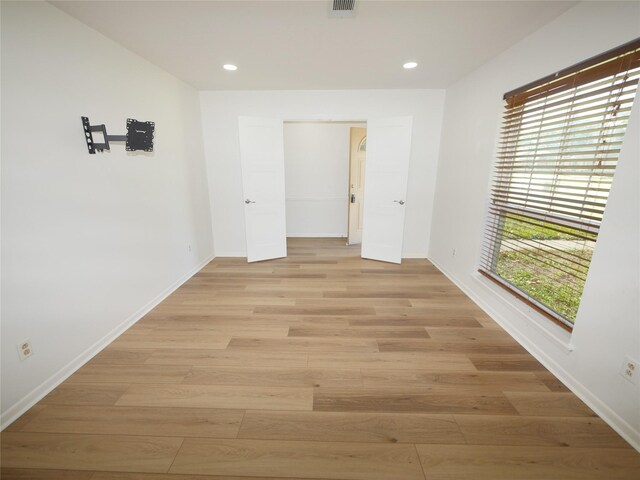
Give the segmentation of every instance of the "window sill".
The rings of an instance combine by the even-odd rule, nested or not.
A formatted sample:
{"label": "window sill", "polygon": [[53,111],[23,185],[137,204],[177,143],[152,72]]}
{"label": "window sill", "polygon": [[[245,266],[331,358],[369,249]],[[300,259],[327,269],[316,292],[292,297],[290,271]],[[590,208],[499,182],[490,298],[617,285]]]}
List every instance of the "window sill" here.
{"label": "window sill", "polygon": [[[526,327],[542,335],[549,340],[564,353],[569,354],[574,351],[574,346],[571,342],[571,333],[555,324],[533,309],[518,301],[510,294],[478,272],[475,272],[470,276],[480,285],[499,301],[503,305],[507,307],[526,321]],[[493,315],[499,318],[504,316],[500,315]]]}

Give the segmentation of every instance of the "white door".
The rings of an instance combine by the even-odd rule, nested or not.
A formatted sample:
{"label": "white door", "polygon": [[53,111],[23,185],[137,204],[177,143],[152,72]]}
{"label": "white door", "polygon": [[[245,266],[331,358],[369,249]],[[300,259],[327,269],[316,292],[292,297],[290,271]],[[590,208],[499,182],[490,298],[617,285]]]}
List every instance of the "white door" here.
{"label": "white door", "polygon": [[248,263],[287,256],[286,239],[284,169],[283,121],[278,119],[249,117],[239,117],[239,134],[243,189],[244,196],[243,201],[244,207]]}
{"label": "white door", "polygon": [[367,125],[367,162],[365,174],[364,213],[363,214],[363,232],[361,257],[400,264],[402,251],[407,183],[411,143],[412,116],[391,118],[369,119]]}

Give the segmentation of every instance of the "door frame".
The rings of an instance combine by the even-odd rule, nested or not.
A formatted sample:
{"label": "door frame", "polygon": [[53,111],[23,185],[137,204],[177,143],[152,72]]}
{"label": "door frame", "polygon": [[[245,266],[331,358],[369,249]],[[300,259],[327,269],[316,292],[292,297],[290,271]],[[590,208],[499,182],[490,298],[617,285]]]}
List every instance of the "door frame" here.
{"label": "door frame", "polygon": [[[349,199],[348,200],[348,213],[347,236],[347,245],[361,245],[362,241],[362,231],[360,231],[359,242],[352,242],[353,237],[354,235],[352,231],[352,219],[353,211],[351,198],[354,193],[352,192],[353,184],[353,168],[354,156],[357,155],[357,150],[354,150],[353,139],[353,132],[355,128],[360,128],[365,131],[363,139],[367,139],[367,124],[363,127],[350,127],[349,144],[349,169],[348,192]],[[362,189],[360,202],[360,206],[364,205],[364,189]],[[359,218],[362,219],[362,211],[360,211]],[[362,182],[364,185],[364,178],[362,178]],[[366,151],[365,153],[365,163],[366,161]]]}
{"label": "door frame", "polygon": [[274,115],[276,116],[264,115],[264,116],[280,120],[284,123],[289,122],[306,123],[304,122],[313,123],[325,122],[327,123],[338,122],[347,123],[364,123],[368,125],[370,118],[386,118],[389,116],[365,115],[357,113],[355,114],[312,114],[290,115]]}
{"label": "door frame", "polygon": [[[273,117],[283,121],[283,124],[288,123],[364,123],[366,129],[367,116],[357,115],[341,115],[319,114],[307,114],[299,116],[285,116]],[[345,238],[345,245],[348,245],[348,231],[349,227],[348,222],[349,221],[347,216],[347,235]],[[347,180],[347,187],[349,187],[350,177]],[[347,209],[349,208],[348,197],[347,198]],[[348,166],[350,167],[350,158]],[[351,190],[347,189],[347,193]]]}

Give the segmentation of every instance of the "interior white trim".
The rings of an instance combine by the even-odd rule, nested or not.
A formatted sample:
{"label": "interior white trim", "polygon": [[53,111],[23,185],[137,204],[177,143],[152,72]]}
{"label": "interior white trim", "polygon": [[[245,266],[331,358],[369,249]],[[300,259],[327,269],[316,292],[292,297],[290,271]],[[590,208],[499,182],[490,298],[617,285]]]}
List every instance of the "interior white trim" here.
{"label": "interior white trim", "polygon": [[287,197],[285,201],[318,201],[322,202],[329,201],[343,201],[348,204],[348,196],[344,196],[340,195],[340,196],[313,197],[312,196],[308,197]]}
{"label": "interior white trim", "polygon": [[350,115],[320,114],[307,114],[296,117],[291,117],[287,116],[275,118],[281,118],[284,123],[361,123],[366,124],[368,120],[366,117],[361,117],[359,120],[357,116]]}
{"label": "interior white trim", "polygon": [[[498,312],[483,298],[470,289],[454,275],[443,267],[436,261],[429,259],[432,264],[457,286],[533,356],[562,382],[590,408],[630,444],[635,449],[640,452],[640,432],[618,415],[580,382],[559,365],[543,351],[540,349],[507,318]],[[556,343],[565,348],[569,355],[573,350],[573,346],[560,341],[556,337]],[[499,301],[505,301],[499,295],[493,296]],[[530,317],[524,312],[518,311],[521,316]],[[534,318],[529,318],[532,325],[537,323]],[[552,334],[547,331],[547,337],[553,338]]]}
{"label": "interior white trim", "polygon": [[[342,235],[334,234],[319,233],[315,234],[289,234],[288,232],[287,237],[298,238],[314,237],[315,238],[345,238],[346,241],[346,236]],[[233,251],[221,252],[216,252],[216,257],[247,257],[246,252]],[[427,259],[427,253],[403,253],[402,258],[405,259]]]}
{"label": "interior white trim", "polygon": [[427,259],[427,254],[424,252],[420,253],[403,253],[402,255],[402,259]]}
{"label": "interior white trim", "polygon": [[[480,286],[492,295],[499,297],[502,302],[506,304],[513,310],[515,315],[525,315],[529,321],[526,326],[542,334],[555,344],[563,353],[569,354],[574,350],[574,346],[571,342],[571,333],[549,321],[547,318],[541,316],[540,314],[524,304],[517,303],[513,304],[513,300],[511,294],[503,290],[503,288],[495,284],[477,272],[473,272],[470,277]],[[553,331],[544,326],[546,325],[554,329]],[[530,312],[533,316],[528,315]]]}
{"label": "interior white trim", "polygon": [[287,233],[287,238],[344,238],[346,242],[346,235],[343,233]]}
{"label": "interior white trim", "polygon": [[161,292],[153,299],[139,309],[95,343],[21,399],[5,411],[0,422],[0,431],[3,430],[75,372],[150,311],[159,304],[189,279],[216,257],[212,254]]}
{"label": "interior white trim", "polygon": [[355,124],[359,124],[366,127],[366,121],[362,121],[358,120],[354,121],[346,120],[285,120],[284,123],[287,124],[346,124],[351,125]]}
{"label": "interior white trim", "polygon": [[215,257],[226,257],[224,258],[231,257],[247,257],[247,255],[246,251],[222,251],[220,252],[216,251],[216,253]]}

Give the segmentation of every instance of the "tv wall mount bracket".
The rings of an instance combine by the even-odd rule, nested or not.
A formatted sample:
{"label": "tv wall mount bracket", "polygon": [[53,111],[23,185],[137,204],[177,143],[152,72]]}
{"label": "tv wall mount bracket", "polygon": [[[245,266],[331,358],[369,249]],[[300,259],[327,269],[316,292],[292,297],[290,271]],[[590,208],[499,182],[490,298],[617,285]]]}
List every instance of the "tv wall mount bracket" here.
{"label": "tv wall mount bracket", "polygon": [[[104,124],[98,125],[90,125],[89,118],[83,116],[82,119],[86,142],[89,154],[94,154],[98,151],[110,150],[110,146],[109,142],[125,142],[125,147],[127,151],[141,151],[153,152],[153,143],[155,123],[150,121],[144,122],[138,121],[134,119],[127,119],[126,126],[127,131],[126,135],[108,135]],[[104,139],[104,143],[95,143],[93,137],[93,132],[101,132]]]}

